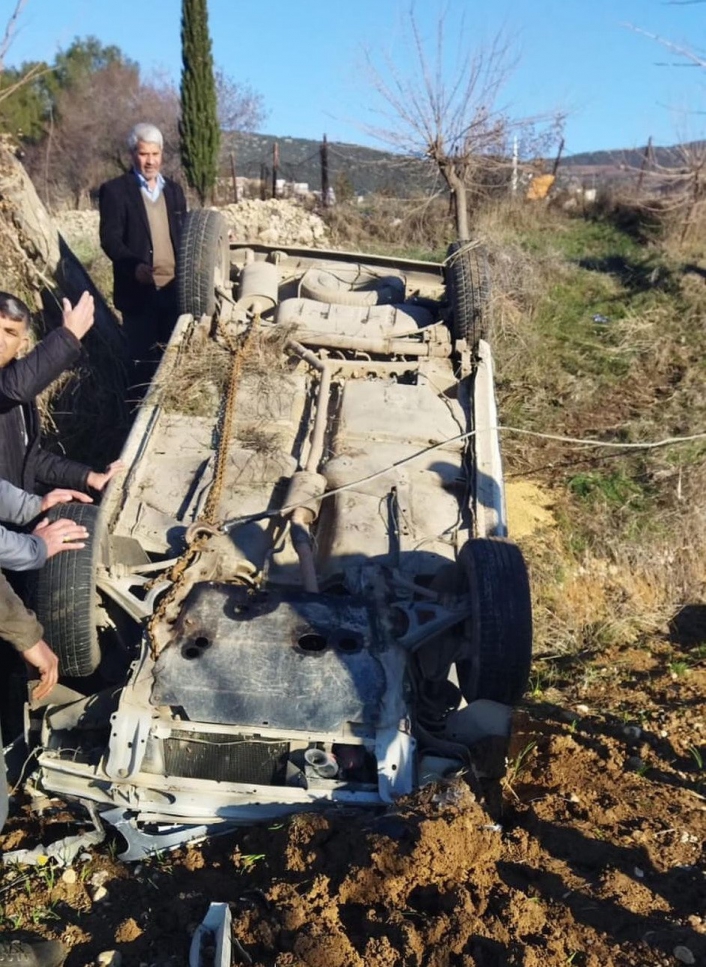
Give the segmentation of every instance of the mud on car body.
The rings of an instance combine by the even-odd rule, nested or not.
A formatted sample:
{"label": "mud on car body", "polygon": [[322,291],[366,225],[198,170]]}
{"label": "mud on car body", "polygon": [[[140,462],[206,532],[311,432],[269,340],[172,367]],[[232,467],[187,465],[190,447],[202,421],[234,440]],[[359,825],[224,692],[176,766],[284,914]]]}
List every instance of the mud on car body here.
{"label": "mud on car body", "polygon": [[45,790],[84,804],[126,835],[128,858],[214,830],[225,823],[248,823],[326,804],[383,806],[431,779],[472,767],[477,741],[508,732],[511,708],[525,690],[531,655],[531,610],[526,565],[507,531],[488,324],[492,304],[485,250],[472,243],[453,243],[445,265],[343,253],[228,244],[225,222],[215,210],[190,212],[178,258],[182,315],[122,454],[130,471],[111,487],[93,522],[94,539],[79,583],[52,568],[45,573],[48,616],[60,599],[65,622],[57,639],[64,675],[84,676],[125,654],[127,671],[117,684],[88,695],[77,693],[45,711],[40,725],[39,782]]}

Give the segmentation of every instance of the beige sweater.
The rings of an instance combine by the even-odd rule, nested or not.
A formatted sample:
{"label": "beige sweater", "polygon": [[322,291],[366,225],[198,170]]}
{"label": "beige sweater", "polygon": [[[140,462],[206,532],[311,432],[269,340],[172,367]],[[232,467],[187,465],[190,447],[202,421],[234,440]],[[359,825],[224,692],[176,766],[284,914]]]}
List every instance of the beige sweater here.
{"label": "beige sweater", "polygon": [[170,234],[168,216],[164,192],[161,192],[157,201],[153,202],[142,191],[142,196],[148,219],[152,244],[153,256],[152,260],[154,284],[161,289],[175,278],[175,255]]}

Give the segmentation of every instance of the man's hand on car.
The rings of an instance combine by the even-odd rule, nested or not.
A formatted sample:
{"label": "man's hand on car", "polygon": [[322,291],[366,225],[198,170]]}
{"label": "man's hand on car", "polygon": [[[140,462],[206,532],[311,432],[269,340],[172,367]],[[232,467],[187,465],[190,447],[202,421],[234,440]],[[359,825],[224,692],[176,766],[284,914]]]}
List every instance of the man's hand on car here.
{"label": "man's hand on car", "polygon": [[94,322],[95,308],[94,297],[86,290],[73,308],[68,299],[63,298],[63,324],[77,339],[81,340],[92,326]]}
{"label": "man's hand on car", "polygon": [[89,531],[83,526],[69,519],[63,518],[50,523],[47,519],[40,522],[32,532],[33,536],[40,538],[47,546],[47,559],[58,553],[69,550],[78,550],[86,547],[85,542],[90,536]]}
{"label": "man's hand on car", "polygon": [[88,486],[101,493],[109,481],[116,475],[126,469],[126,465],[120,460],[117,460],[108,465],[106,471],[101,473],[94,471],[89,472],[87,479]]}
{"label": "man's hand on car", "polygon": [[59,662],[55,654],[44,640],[41,640],[21,654],[24,660],[39,672],[40,683],[34,689],[32,693],[32,700],[40,700],[46,697],[57,683]]}
{"label": "man's hand on car", "polygon": [[67,503],[75,501],[83,503],[92,503],[93,501],[90,496],[82,492],[64,488],[58,488],[51,491],[43,497],[41,504],[41,511],[45,512],[52,507],[62,503]]}

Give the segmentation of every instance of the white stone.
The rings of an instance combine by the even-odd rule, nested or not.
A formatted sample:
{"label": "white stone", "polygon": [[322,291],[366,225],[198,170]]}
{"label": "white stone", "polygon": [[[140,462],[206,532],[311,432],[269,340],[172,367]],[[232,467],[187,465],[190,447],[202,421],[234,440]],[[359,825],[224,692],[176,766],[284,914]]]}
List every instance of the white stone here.
{"label": "white stone", "polygon": [[676,946],[673,951],[674,957],[681,963],[689,965],[692,965],[696,963],[695,957],[691,950],[684,946]]}
{"label": "white stone", "polygon": [[122,956],[120,952],[116,950],[112,950],[108,951],[105,951],[98,955],[96,962],[97,967],[121,967],[122,963]]}
{"label": "white stone", "polygon": [[110,873],[105,870],[101,870],[92,874],[89,879],[89,884],[96,887],[103,886],[108,879],[110,879]]}
{"label": "white stone", "polygon": [[70,868],[65,870],[62,874],[61,879],[64,883],[71,884],[76,883],[77,879],[77,872],[73,869]]}
{"label": "white stone", "polygon": [[100,902],[106,899],[108,895],[108,890],[103,886],[98,886],[93,890],[92,897],[93,902]]}

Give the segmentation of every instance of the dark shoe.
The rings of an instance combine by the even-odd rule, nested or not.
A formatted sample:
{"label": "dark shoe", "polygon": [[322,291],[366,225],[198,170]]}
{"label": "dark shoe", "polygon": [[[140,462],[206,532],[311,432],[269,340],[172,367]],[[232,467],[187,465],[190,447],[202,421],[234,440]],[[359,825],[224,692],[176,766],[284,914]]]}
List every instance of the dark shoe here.
{"label": "dark shoe", "polygon": [[61,967],[68,954],[67,948],[61,943],[57,941],[43,941],[32,944],[16,940],[7,941],[0,938],[0,967],[43,967]]}

